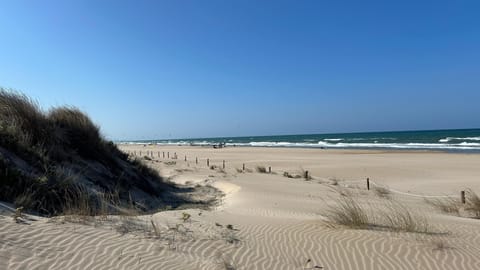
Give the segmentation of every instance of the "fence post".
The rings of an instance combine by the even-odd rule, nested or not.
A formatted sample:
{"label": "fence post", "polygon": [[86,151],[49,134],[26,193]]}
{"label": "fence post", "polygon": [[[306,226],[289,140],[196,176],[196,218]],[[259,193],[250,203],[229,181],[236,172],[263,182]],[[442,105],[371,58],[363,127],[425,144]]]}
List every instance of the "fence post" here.
{"label": "fence post", "polygon": [[269,173],[271,173],[271,166],[269,166]]}
{"label": "fence post", "polygon": [[223,169],[225,169],[225,160],[223,160]]}
{"label": "fence post", "polygon": [[370,190],[370,181],[368,177],[367,180],[367,190]]}
{"label": "fence post", "polygon": [[198,157],[196,157],[196,164],[198,164]]}
{"label": "fence post", "polygon": [[243,171],[245,171],[245,164],[243,164]]}
{"label": "fence post", "polygon": [[210,164],[209,166],[210,162],[208,158],[207,161],[207,167],[210,167]]}
{"label": "fence post", "polygon": [[167,158],[170,158],[169,152],[167,152]]}
{"label": "fence post", "polygon": [[309,172],[307,171],[305,171],[304,178],[308,180],[309,178]]}
{"label": "fence post", "polygon": [[466,191],[461,191],[461,200],[462,204],[465,204],[466,203],[465,192]]}
{"label": "fence post", "polygon": [[185,154],[185,158],[184,160],[186,163],[187,159],[187,156]]}

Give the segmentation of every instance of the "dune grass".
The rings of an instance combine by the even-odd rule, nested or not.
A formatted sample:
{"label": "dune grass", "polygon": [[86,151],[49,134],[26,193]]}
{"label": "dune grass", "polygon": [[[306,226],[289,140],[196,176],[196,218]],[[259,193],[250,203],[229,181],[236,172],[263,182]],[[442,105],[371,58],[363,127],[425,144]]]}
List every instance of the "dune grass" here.
{"label": "dune grass", "polygon": [[365,229],[369,227],[372,223],[371,218],[366,209],[360,205],[358,201],[350,193],[347,195],[341,195],[336,204],[330,205],[328,210],[325,214],[330,220],[336,224],[344,226],[351,228],[360,229]]}
{"label": "dune grass", "polygon": [[430,205],[444,213],[449,214],[460,215],[460,211],[462,206],[460,201],[458,199],[450,198],[434,198],[430,199],[426,199],[425,201]]}
{"label": "dune grass", "polygon": [[387,199],[390,199],[392,195],[391,191],[386,187],[376,186],[374,186],[373,189],[376,195],[379,197]]}
{"label": "dune grass", "polygon": [[268,172],[265,166],[256,166],[256,171],[259,173],[266,173]]}
{"label": "dune grass", "polygon": [[432,232],[432,228],[425,216],[419,213],[412,211],[404,205],[399,202],[392,200],[384,200],[380,206],[374,206],[368,202],[362,201],[358,195],[348,191],[342,190],[338,191],[339,197],[335,199],[335,203],[329,205],[324,214],[333,225],[339,225],[354,229],[374,229],[403,232],[426,233]]}
{"label": "dune grass", "polygon": [[21,93],[0,89],[0,200],[9,202],[44,215],[58,215],[69,209],[77,209],[85,214],[94,214],[100,212],[104,194],[118,193],[119,201],[128,201],[130,196],[147,211],[163,201],[160,197],[166,190],[171,190],[172,186],[164,181],[156,172],[138,160],[129,159],[128,155],[120,151],[113,142],[107,140],[101,135],[100,128],[85,114],[73,107],[58,107],[44,112],[37,103]]}
{"label": "dune grass", "polygon": [[466,192],[466,205],[465,210],[469,211],[469,212],[473,213],[475,218],[480,218],[480,198],[473,190],[469,189]]}

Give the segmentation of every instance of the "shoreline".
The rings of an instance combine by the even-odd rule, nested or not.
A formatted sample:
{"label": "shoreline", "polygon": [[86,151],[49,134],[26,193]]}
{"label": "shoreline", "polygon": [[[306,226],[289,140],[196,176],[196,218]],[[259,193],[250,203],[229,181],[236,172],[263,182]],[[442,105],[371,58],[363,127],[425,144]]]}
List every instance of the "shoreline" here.
{"label": "shoreline", "polygon": [[476,155],[480,154],[480,150],[453,150],[455,149],[447,150],[443,149],[415,148],[410,149],[404,148],[399,148],[367,147],[363,148],[359,147],[347,147],[343,148],[339,147],[305,147],[297,146],[299,147],[291,146],[248,146],[240,145],[234,146],[228,145],[222,148],[214,148],[213,145],[204,145],[170,144],[146,143],[127,143],[121,142],[115,144],[121,147],[135,146],[139,147],[143,146],[147,147],[156,146],[160,148],[169,148],[173,147],[186,148],[213,149],[219,149],[217,150],[226,149],[244,148],[247,149],[299,149],[319,151],[331,151],[346,152],[350,151],[354,152],[356,151],[361,152],[402,153],[434,153],[457,154],[469,154]]}

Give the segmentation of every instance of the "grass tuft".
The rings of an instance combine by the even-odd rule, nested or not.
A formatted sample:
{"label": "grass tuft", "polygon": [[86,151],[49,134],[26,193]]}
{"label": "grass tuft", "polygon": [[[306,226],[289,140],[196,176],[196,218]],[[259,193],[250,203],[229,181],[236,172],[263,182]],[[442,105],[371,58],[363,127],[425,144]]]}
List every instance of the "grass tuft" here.
{"label": "grass tuft", "polygon": [[256,166],[256,171],[259,173],[267,173],[267,170],[265,166]]}
{"label": "grass tuft", "polygon": [[373,189],[376,195],[379,197],[387,199],[390,199],[392,195],[391,191],[388,188],[379,186],[374,186]]}
{"label": "grass tuft", "polygon": [[444,213],[458,215],[456,216],[460,215],[461,204],[460,201],[453,198],[435,198],[431,199],[426,199],[426,202],[435,208],[439,210]]}
{"label": "grass tuft", "polygon": [[[432,229],[426,217],[418,213],[413,212],[402,204],[395,201],[384,201],[381,206],[375,207],[367,203],[362,203],[356,195],[350,192],[339,190],[340,197],[335,199],[336,203],[329,206],[325,214],[328,219],[335,224],[355,229],[376,229],[392,231],[422,233],[431,233]],[[377,211],[373,211],[374,207]]]}
{"label": "grass tuft", "polygon": [[480,218],[480,198],[473,190],[469,189],[466,192],[466,205],[465,210],[466,210],[473,213],[475,217],[476,218]]}

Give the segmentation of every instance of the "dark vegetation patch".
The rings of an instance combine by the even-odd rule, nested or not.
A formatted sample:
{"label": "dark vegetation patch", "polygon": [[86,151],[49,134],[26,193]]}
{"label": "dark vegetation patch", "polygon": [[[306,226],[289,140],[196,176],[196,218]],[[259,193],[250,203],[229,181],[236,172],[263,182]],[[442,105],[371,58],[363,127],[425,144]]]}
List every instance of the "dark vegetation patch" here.
{"label": "dark vegetation patch", "polygon": [[54,108],[47,112],[41,110],[37,103],[20,93],[0,89],[0,200],[13,203],[17,206],[47,216],[63,214],[77,210],[87,215],[95,215],[101,212],[119,213],[123,207],[133,207],[145,213],[160,208],[174,209],[186,205],[204,205],[214,202],[214,195],[200,201],[191,199],[194,190],[190,188],[180,188],[163,180],[156,171],[143,164],[141,160],[131,159],[117,148],[115,144],[103,138],[97,125],[92,122],[89,117],[75,107],[62,107]]}

